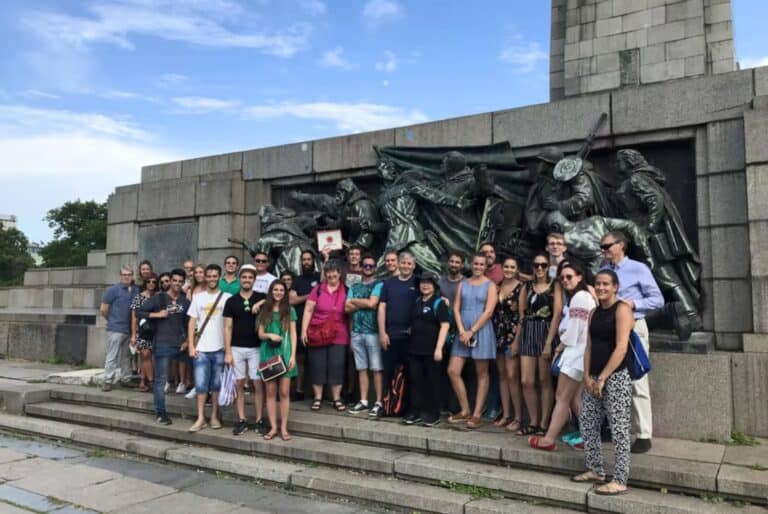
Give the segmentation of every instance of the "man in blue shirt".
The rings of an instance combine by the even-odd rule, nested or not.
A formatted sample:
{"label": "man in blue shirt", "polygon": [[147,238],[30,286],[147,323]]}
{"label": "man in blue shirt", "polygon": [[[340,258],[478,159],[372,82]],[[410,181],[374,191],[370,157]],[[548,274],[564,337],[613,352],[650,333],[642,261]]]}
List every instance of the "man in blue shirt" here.
{"label": "man in blue shirt", "polygon": [[[634,330],[638,335],[645,349],[649,354],[649,333],[645,318],[649,312],[664,306],[664,298],[648,266],[638,261],[632,260],[626,256],[628,241],[623,232],[608,232],[602,237],[600,246],[604,259],[603,269],[607,268],[615,271],[619,279],[618,297],[633,309],[635,321]],[[633,400],[632,407],[636,440],[631,449],[632,453],[645,453],[651,448],[652,428],[652,414],[649,384],[647,375],[641,379],[633,382]]]}
{"label": "man in blue shirt", "polygon": [[414,273],[415,265],[415,257],[409,251],[401,251],[398,255],[398,263],[399,275],[386,280],[383,284],[379,301],[377,316],[377,324],[379,336],[379,341],[383,350],[384,384],[384,395],[388,390],[392,379],[399,365],[407,366],[411,324],[415,303],[420,294]]}
{"label": "man in blue shirt", "polygon": [[132,299],[140,292],[138,287],[133,284],[133,269],[127,266],[122,266],[120,272],[120,282],[106,289],[100,307],[100,313],[107,321],[107,332],[106,351],[102,391],[111,391],[113,384],[118,380],[127,380],[131,374],[129,350],[128,346],[130,335],[131,312],[130,307]]}

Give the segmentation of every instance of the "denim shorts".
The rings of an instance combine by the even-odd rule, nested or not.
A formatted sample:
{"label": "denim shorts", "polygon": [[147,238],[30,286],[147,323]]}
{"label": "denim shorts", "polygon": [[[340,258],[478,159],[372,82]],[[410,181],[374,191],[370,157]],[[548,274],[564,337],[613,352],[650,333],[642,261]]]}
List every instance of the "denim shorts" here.
{"label": "denim shorts", "polygon": [[353,332],[351,336],[351,346],[353,353],[355,362],[355,366],[358,371],[368,369],[372,371],[382,371],[383,367],[382,356],[382,350],[377,333],[373,334],[357,333]]}
{"label": "denim shorts", "polygon": [[198,357],[193,360],[194,368],[195,389],[198,395],[210,392],[219,392],[221,385],[221,377],[224,365],[224,350],[210,352],[198,352]]}
{"label": "denim shorts", "polygon": [[[242,380],[248,378],[252,380],[261,380],[259,372],[260,351],[259,347],[243,347],[231,346],[233,358],[234,373],[237,380]],[[247,378],[246,376],[246,365],[247,366]]]}

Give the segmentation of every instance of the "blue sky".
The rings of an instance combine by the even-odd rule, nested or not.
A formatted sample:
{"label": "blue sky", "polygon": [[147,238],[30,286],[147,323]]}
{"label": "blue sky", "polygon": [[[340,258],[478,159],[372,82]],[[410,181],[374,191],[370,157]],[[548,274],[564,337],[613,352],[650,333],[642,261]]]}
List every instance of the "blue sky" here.
{"label": "blue sky", "polygon": [[[32,241],[50,240],[51,232],[42,220],[47,210],[77,198],[103,201],[115,186],[139,182],[141,165],[357,132],[548,101],[549,1],[369,0],[114,0],[62,1],[5,0],[0,15],[0,124],[0,213],[18,215],[20,227]],[[768,13],[766,0],[734,0],[737,56],[744,67],[768,63],[768,44],[762,25]]]}

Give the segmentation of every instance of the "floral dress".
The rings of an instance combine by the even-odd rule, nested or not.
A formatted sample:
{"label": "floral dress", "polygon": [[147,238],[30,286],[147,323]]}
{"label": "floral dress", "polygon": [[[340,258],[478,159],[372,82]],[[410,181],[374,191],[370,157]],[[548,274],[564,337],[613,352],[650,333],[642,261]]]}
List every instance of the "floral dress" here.
{"label": "floral dress", "polygon": [[[138,310],[143,304],[146,301],[151,297],[144,296],[143,294],[139,293],[132,300],[131,304],[130,309],[134,311]],[[151,351],[153,348],[153,341],[140,338],[137,332],[137,336],[136,347],[138,351],[142,350],[147,349]]]}
{"label": "floral dress", "polygon": [[518,282],[511,293],[503,299],[498,302],[493,315],[493,322],[497,339],[497,352],[505,351],[510,347],[514,340],[520,323],[519,310],[519,298],[520,292],[523,286],[523,282]]}

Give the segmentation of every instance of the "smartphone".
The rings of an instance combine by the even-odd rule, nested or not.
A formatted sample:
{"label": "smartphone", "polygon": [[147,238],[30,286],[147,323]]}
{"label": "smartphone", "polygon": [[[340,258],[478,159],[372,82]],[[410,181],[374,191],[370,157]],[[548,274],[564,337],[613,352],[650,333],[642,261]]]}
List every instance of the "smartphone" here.
{"label": "smartphone", "polygon": [[477,340],[475,335],[473,335],[470,339],[467,346],[471,348],[473,348],[477,346]]}

